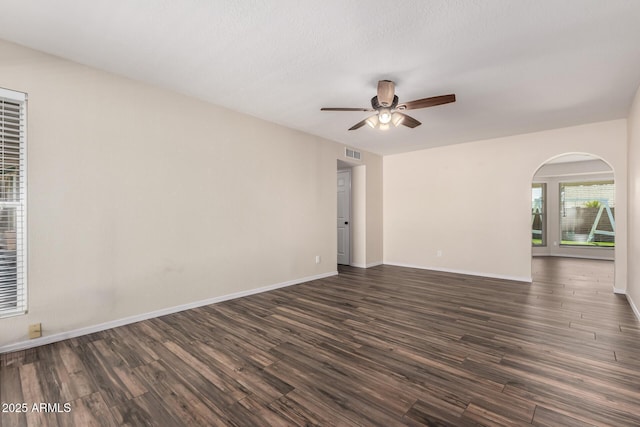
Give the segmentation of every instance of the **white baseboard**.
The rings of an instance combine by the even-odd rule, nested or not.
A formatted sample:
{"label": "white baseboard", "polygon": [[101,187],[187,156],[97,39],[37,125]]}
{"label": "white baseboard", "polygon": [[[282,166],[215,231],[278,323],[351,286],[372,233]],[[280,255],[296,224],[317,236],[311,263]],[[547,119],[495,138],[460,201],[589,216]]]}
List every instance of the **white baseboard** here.
{"label": "white baseboard", "polygon": [[408,264],[400,263],[386,262],[383,264],[394,266],[412,268],[435,271],[482,277],[489,278],[506,280],[529,283],[532,283],[532,277],[516,276],[512,276],[470,271],[465,270],[451,269],[446,268],[430,267]]}
{"label": "white baseboard", "polygon": [[626,297],[637,319],[640,321],[640,311],[631,298],[629,294],[626,294]]}
{"label": "white baseboard", "polygon": [[366,265],[367,264],[354,263],[350,263],[349,265],[350,267],[363,268],[367,268]]}
{"label": "white baseboard", "polygon": [[635,304],[630,295],[623,289],[613,287],[615,288],[613,290],[615,294],[625,295],[628,302],[631,307],[634,314],[639,321],[640,321],[640,311],[636,305]]}
{"label": "white baseboard", "polygon": [[0,347],[0,354],[5,353],[23,350],[89,334],[149,319],[179,312],[194,308],[252,295],[302,283],[337,275],[338,271],[334,271],[326,273],[305,277],[258,288],[193,302],[124,318],[60,333],[26,341],[18,342]]}
{"label": "white baseboard", "polygon": [[369,268],[381,265],[384,264],[381,262],[373,262],[375,263],[363,264],[355,263],[351,263],[350,266],[360,268]]}

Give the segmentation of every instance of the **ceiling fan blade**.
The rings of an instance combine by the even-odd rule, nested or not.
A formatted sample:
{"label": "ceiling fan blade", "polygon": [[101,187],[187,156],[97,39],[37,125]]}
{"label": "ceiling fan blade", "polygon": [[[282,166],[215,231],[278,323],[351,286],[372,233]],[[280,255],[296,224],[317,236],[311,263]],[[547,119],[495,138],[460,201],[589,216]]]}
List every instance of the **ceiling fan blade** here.
{"label": "ceiling fan blade", "polygon": [[393,103],[395,92],[395,86],[393,82],[389,80],[381,80],[378,82],[377,93],[377,98],[380,105],[384,107],[389,107]]}
{"label": "ceiling fan blade", "polygon": [[445,95],[426,98],[412,101],[398,105],[398,109],[405,110],[417,109],[429,107],[455,102],[456,100],[455,94],[448,94],[450,95]]}
{"label": "ceiling fan blade", "polygon": [[399,123],[407,127],[414,128],[418,126],[422,123],[412,117],[402,113],[396,112],[398,114],[402,115],[403,117],[402,121]]}
{"label": "ceiling fan blade", "polygon": [[365,111],[363,112],[375,111],[370,108],[321,108],[321,111]]}
{"label": "ceiling fan blade", "polygon": [[349,130],[349,131],[358,129],[365,125],[367,119],[364,119],[353,126],[347,130]]}

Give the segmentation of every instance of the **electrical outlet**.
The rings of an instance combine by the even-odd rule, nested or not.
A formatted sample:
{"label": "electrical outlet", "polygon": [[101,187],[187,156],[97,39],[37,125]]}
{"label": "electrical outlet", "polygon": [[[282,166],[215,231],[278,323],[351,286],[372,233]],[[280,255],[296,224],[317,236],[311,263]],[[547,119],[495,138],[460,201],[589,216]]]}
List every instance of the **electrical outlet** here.
{"label": "electrical outlet", "polygon": [[438,249],[437,252],[437,257],[441,257],[443,255],[443,251],[440,249]]}
{"label": "electrical outlet", "polygon": [[321,257],[320,255],[316,255],[315,260],[316,264],[320,264],[321,262]]}
{"label": "electrical outlet", "polygon": [[35,323],[37,324],[33,324],[29,325],[28,331],[30,340],[31,339],[38,338],[42,336],[42,334],[41,323]]}

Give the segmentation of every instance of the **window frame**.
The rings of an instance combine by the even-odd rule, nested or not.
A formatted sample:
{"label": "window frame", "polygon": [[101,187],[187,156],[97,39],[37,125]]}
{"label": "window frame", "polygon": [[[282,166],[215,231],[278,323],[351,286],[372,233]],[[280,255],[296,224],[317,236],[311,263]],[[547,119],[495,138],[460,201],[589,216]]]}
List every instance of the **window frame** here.
{"label": "window frame", "polygon": [[[566,186],[594,185],[601,184],[612,184],[614,189],[614,202],[615,200],[615,191],[616,181],[613,177],[609,179],[580,179],[560,180],[558,183],[558,202],[559,210],[558,221],[559,239],[558,243],[560,247],[567,248],[587,248],[590,250],[598,249],[603,250],[614,250],[616,241],[615,236],[615,229],[614,227],[613,242],[613,246],[603,245],[576,244],[564,243],[562,227],[563,227],[563,217],[566,217],[566,208],[564,205],[565,201],[563,197],[563,187]],[[597,200],[594,198],[586,198],[584,201]],[[613,214],[614,220],[615,222],[615,214]]]}
{"label": "window frame", "polygon": [[[541,196],[542,200],[540,216],[541,216],[541,244],[534,244],[532,236],[532,248],[539,248],[547,246],[547,182],[533,182],[531,186],[532,190],[536,187],[541,188]],[[533,223],[534,219],[532,216],[532,226],[531,230],[533,235]]]}
{"label": "window frame", "polygon": [[[16,207],[16,268],[16,307],[12,309],[0,309],[0,319],[26,314],[28,310],[27,273],[27,192],[27,101],[28,97],[26,93],[0,87],[0,100],[20,105],[19,112],[19,121],[18,166],[19,170],[18,177],[17,201],[0,201],[0,207]],[[4,142],[0,135],[0,147],[4,147]]]}

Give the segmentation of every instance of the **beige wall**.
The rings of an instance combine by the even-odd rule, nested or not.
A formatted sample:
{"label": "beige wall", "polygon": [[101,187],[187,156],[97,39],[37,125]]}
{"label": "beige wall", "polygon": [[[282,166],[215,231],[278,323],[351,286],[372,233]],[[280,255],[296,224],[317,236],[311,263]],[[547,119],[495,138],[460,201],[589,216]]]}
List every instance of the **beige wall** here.
{"label": "beige wall", "polygon": [[640,88],[635,97],[628,119],[628,130],[629,136],[628,159],[629,186],[628,191],[629,235],[628,260],[629,262],[627,295],[635,309],[636,315],[640,318],[640,268],[638,261],[640,260]]}
{"label": "beige wall", "polygon": [[367,238],[366,245],[367,249],[366,266],[369,267],[382,264],[383,260],[383,157],[376,156],[371,158],[368,162],[367,169],[367,196],[366,200],[367,222]]}
{"label": "beige wall", "polygon": [[551,157],[572,152],[591,153],[606,160],[614,168],[616,183],[616,198],[620,212],[617,216],[616,267],[616,288],[626,289],[626,262],[627,258],[626,219],[627,164],[626,157],[626,119],[462,144],[383,157],[384,171],[384,263],[485,275],[527,281],[531,276],[530,211],[530,188],[534,172]]}
{"label": "beige wall", "polygon": [[[336,271],[336,159],[344,159],[344,146],[163,90],[0,41],[0,86],[28,93],[28,276],[29,314],[0,320],[0,351],[27,339],[27,324],[41,322],[45,338],[166,308],[328,274]],[[366,261],[382,261],[382,220],[381,189],[381,157],[364,152],[362,164],[366,165]],[[323,261],[316,265],[314,256],[320,255]]]}
{"label": "beige wall", "polygon": [[367,226],[366,215],[366,165],[351,167],[351,245],[353,249],[351,250],[350,263],[353,266],[364,267],[366,263],[367,248],[366,241],[367,232],[366,231]]}

